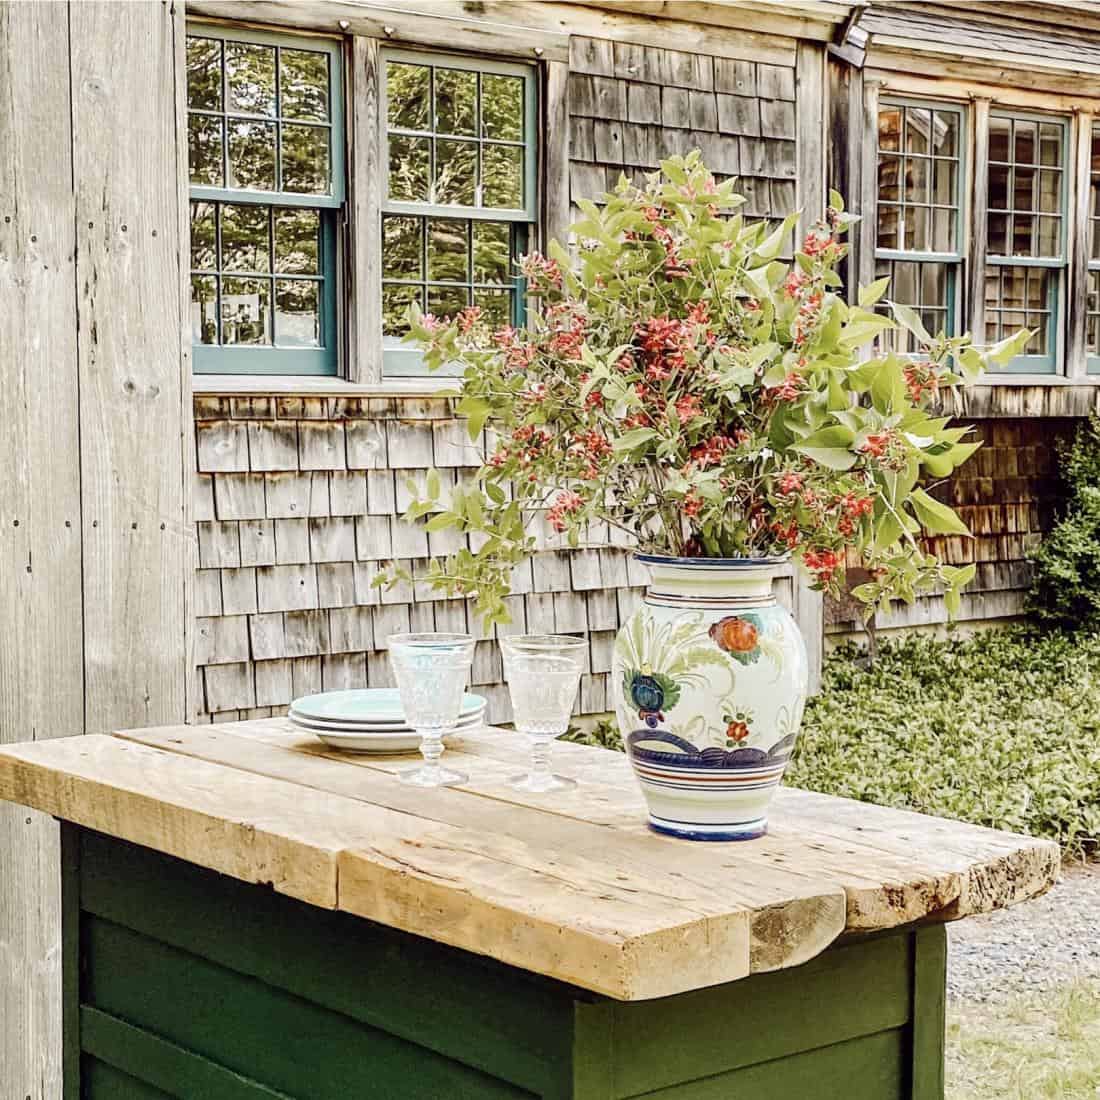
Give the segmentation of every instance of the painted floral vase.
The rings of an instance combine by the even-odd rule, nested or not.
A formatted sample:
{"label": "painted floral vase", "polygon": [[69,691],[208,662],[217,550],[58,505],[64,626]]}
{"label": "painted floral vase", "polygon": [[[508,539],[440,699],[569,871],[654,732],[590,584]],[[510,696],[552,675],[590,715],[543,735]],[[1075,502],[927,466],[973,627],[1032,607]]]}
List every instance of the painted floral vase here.
{"label": "painted floral vase", "polygon": [[638,782],[648,803],[650,827],[660,832],[695,840],[738,840],[759,837],[767,831],[767,809],[795,747],[807,693],[808,665],[804,641],[793,617],[773,596],[773,578],[784,563],[776,559],[675,558],[638,554],[652,574],[644,602],[619,631],[614,651],[612,679],[618,723]]}

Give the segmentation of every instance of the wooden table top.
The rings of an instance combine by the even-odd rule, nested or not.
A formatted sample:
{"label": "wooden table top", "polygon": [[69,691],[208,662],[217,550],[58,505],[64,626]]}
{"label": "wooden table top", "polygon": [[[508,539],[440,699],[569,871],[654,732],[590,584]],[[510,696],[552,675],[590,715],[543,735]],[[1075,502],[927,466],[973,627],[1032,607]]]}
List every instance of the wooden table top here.
{"label": "wooden table top", "polygon": [[230,724],[166,727],[0,747],[0,797],[330,909],[339,909],[623,1000],[664,996],[806,962],[844,934],[875,931],[924,920],[946,921],[1002,907],[1044,892],[1058,877],[1060,849],[1050,842],[789,788],[776,795],[767,837],[743,843],[696,843],[660,836],[647,829],[644,803],[622,753],[557,742],[553,765],[578,780],[578,788],[541,797],[513,791],[505,781],[525,768],[527,747],[520,734],[488,728],[453,738],[443,760],[472,776],[465,787],[422,791],[397,782],[392,773],[411,766],[411,756],[352,756],[331,751],[283,718]]}

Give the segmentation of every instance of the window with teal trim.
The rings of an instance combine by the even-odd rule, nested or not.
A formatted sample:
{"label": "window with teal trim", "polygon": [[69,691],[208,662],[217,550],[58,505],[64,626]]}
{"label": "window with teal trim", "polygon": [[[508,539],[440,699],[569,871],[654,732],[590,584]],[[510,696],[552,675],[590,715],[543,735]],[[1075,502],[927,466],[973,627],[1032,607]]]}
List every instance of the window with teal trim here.
{"label": "window with teal trim", "polygon": [[[957,292],[963,260],[962,221],[963,165],[963,115],[961,107],[944,104],[884,99],[879,106],[877,144],[877,199],[876,278],[890,276],[887,298],[916,309],[929,333],[953,335],[957,327]],[[900,329],[888,335],[897,350],[906,354],[916,350],[912,336]],[[879,309],[889,312],[885,300]]]}
{"label": "window with teal trim", "polygon": [[1010,373],[1052,373],[1056,370],[1059,306],[1065,282],[1067,185],[1066,176],[1067,121],[1057,117],[994,112],[989,123],[987,258],[985,286],[986,341],[995,342],[1026,326],[1036,330],[1024,353],[1001,369]]}
{"label": "window with teal trim", "polygon": [[413,302],[438,317],[448,317],[473,305],[493,327],[523,322],[523,287],[514,262],[526,248],[537,211],[535,141],[537,97],[533,66],[404,51],[385,52],[382,110],[386,167],[382,227],[384,373],[392,378],[426,373],[419,352],[404,345],[406,309]]}
{"label": "window with teal trim", "polygon": [[191,316],[194,368],[201,373],[336,374],[338,362],[336,261],[338,220],[343,202],[342,60],[338,42],[194,24],[187,34],[187,82],[191,264]]}

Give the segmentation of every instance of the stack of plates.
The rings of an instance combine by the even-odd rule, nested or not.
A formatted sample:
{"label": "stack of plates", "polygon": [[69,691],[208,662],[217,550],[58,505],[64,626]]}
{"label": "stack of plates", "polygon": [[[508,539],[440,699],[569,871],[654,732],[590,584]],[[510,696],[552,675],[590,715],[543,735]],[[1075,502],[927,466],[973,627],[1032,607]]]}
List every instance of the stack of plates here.
{"label": "stack of plates", "polygon": [[[329,692],[296,699],[291,705],[288,717],[293,724],[312,733],[327,745],[344,751],[357,752],[393,753],[415,751],[419,748],[419,737],[406,721],[397,689],[358,689]],[[478,695],[464,694],[456,732],[483,725],[486,700]]]}

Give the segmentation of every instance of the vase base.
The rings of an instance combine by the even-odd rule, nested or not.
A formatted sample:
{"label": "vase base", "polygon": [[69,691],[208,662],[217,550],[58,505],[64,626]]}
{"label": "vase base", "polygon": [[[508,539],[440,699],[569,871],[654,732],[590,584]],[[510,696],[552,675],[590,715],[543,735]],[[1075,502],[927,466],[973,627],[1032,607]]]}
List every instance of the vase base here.
{"label": "vase base", "polygon": [[662,834],[695,841],[740,841],[760,838],[767,833],[767,818],[762,818],[742,823],[715,825],[671,820],[659,818],[651,814],[648,821],[649,827],[654,831]]}

